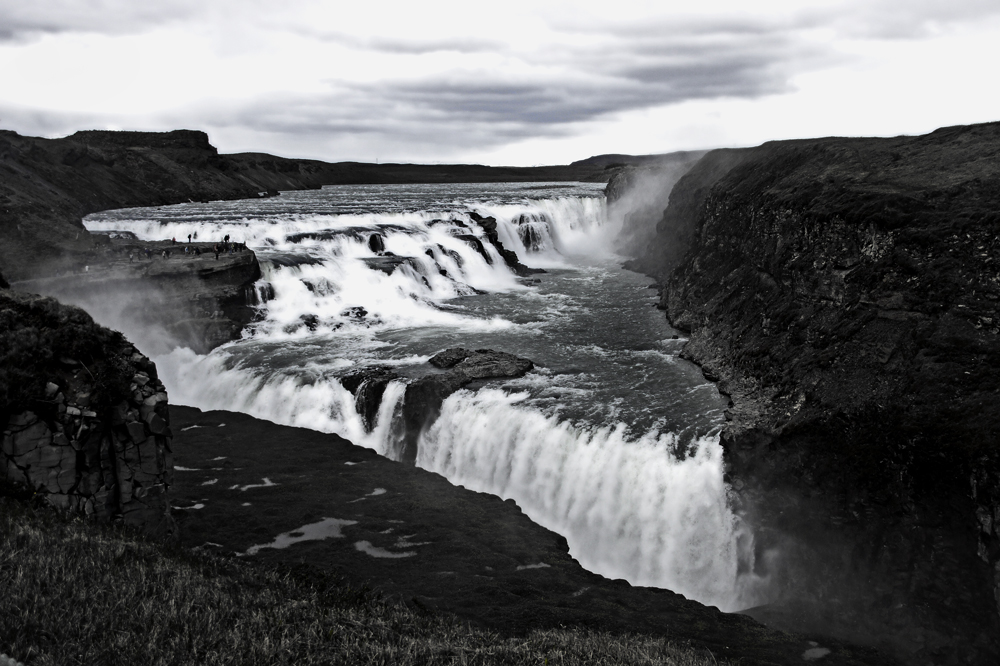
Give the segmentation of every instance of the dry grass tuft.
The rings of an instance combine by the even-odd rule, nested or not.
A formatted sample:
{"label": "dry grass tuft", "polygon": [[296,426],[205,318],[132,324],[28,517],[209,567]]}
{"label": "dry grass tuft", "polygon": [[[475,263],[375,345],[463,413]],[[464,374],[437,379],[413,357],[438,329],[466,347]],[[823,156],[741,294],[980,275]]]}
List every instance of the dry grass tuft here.
{"label": "dry grass tuft", "polygon": [[48,510],[31,508],[13,499],[0,497],[0,651],[31,666],[96,665],[276,665],[345,664],[428,665],[551,664],[716,666],[712,656],[674,647],[664,640],[640,636],[621,636],[575,629],[538,631],[525,638],[510,638],[464,625],[451,617],[415,613],[400,603],[383,600],[363,589],[269,570],[239,560],[168,550],[123,531],[59,516]]}

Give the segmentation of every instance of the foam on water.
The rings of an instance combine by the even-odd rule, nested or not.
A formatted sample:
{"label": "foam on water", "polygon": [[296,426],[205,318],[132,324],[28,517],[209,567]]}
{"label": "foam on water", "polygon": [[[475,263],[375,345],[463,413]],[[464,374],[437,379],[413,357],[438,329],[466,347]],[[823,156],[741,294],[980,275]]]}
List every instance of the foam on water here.
{"label": "foam on water", "polygon": [[[219,243],[228,235],[233,242],[243,242],[256,251],[272,298],[267,304],[265,319],[256,325],[255,335],[280,340],[303,333],[303,316],[313,318],[310,332],[328,332],[344,329],[380,330],[432,326],[479,329],[509,326],[501,317],[485,322],[446,305],[450,299],[480,293],[525,290],[469,213],[496,217],[499,240],[530,266],[567,266],[567,256],[611,246],[603,240],[611,231],[606,222],[604,200],[596,197],[565,197],[557,199],[526,200],[515,203],[464,201],[453,209],[332,214],[299,214],[287,212],[258,218],[248,215],[214,218],[195,207],[163,207],[156,216],[138,215],[147,209],[115,211],[84,221],[90,231],[129,231],[142,240],[178,239],[182,244],[190,235],[195,241]],[[389,274],[372,268],[374,254],[368,243],[373,234],[381,234],[387,255],[405,259]],[[487,257],[470,241],[478,238]]]}

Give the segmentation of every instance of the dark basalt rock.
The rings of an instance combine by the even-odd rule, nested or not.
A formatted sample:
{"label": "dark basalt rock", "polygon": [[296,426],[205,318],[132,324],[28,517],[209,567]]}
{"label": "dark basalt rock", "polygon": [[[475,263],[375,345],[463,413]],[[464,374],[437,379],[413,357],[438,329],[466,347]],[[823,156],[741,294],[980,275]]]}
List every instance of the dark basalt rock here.
{"label": "dark basalt rock", "polygon": [[265,299],[273,296],[273,288],[268,285],[258,292],[255,284],[262,274],[253,251],[222,252],[216,260],[213,243],[174,244],[169,241],[143,242],[124,239],[110,239],[97,256],[91,257],[92,263],[75,272],[63,275],[15,282],[13,286],[16,290],[53,296],[65,302],[82,307],[110,325],[130,332],[135,342],[151,353],[164,353],[170,346],[183,345],[203,353],[239,337],[243,329],[257,317],[256,307]]}
{"label": "dark basalt rock", "polygon": [[340,316],[358,320],[366,319],[368,312],[364,307],[358,306],[354,306],[341,311]]}
{"label": "dark basalt rock", "polygon": [[434,219],[427,223],[429,227],[430,226],[441,226],[439,225],[457,226],[463,228],[468,228],[468,225],[464,221],[455,219]]}
{"label": "dark basalt rock", "polygon": [[824,139],[776,142],[750,149],[709,152],[673,189],[653,247],[634,263],[665,281],[662,303],[674,325],[691,333],[683,354],[701,365],[733,399],[723,437],[729,478],[739,487],[745,517],[756,526],[758,549],[774,557],[775,602],[751,614],[791,629],[821,631],[880,646],[915,664],[1000,663],[1000,407],[1000,254],[1000,123],[941,129],[926,136],[885,139]]}
{"label": "dark basalt rock", "polygon": [[462,234],[455,237],[465,242],[477,251],[489,265],[493,265],[493,258],[489,253],[480,239],[474,235],[468,234]]}
{"label": "dark basalt rock", "polygon": [[368,238],[368,245],[371,251],[381,255],[385,250],[385,245],[383,235],[375,233]]}
{"label": "dark basalt rock", "polygon": [[370,269],[382,272],[389,276],[399,267],[405,265],[409,266],[419,273],[421,269],[419,263],[412,257],[403,257],[394,255],[391,253],[384,253],[383,256],[362,258],[362,260]]}
{"label": "dark basalt rock", "polygon": [[519,276],[524,276],[547,272],[542,269],[536,269],[528,267],[520,262],[515,252],[505,248],[499,238],[497,230],[497,222],[495,218],[491,217],[484,217],[471,210],[468,214],[472,220],[484,230],[487,238],[496,249],[504,260],[507,266]]}
{"label": "dark basalt rock", "polygon": [[523,245],[530,251],[537,251],[541,249],[543,244],[543,239],[536,228],[529,224],[518,227],[518,231],[519,237]]}
{"label": "dark basalt rock", "polygon": [[34,498],[78,516],[140,528],[152,537],[171,540],[176,538],[176,524],[171,516],[168,493],[173,477],[167,395],[153,364],[119,333],[97,325],[86,312],[44,297],[3,289],[0,298],[0,486],[15,485]]}
{"label": "dark basalt rock", "polygon": [[436,245],[436,248],[443,254],[451,258],[456,264],[460,268],[462,268],[464,264],[464,261],[459,253],[453,250],[445,248],[440,245]]}
{"label": "dark basalt rock", "polygon": [[288,253],[273,253],[268,255],[267,260],[274,266],[286,268],[293,268],[301,266],[315,265],[319,265],[323,263],[323,259],[302,254]]}
{"label": "dark basalt rock", "polygon": [[522,376],[534,368],[532,361],[511,354],[485,349],[472,351],[460,348],[444,350],[430,359],[430,364],[447,372],[428,375],[408,384],[404,398],[403,415],[405,434],[402,450],[399,459],[412,465],[417,455],[417,440],[422,430],[432,423],[440,413],[441,403],[452,393],[476,380],[499,378],[512,378]]}
{"label": "dark basalt rock", "polygon": [[[404,432],[402,448],[397,457],[404,462],[414,464],[417,452],[417,440],[422,430],[433,422],[439,414],[441,403],[453,392],[477,380],[521,377],[534,367],[531,361],[511,354],[486,349],[474,350],[453,348],[441,352],[429,359],[429,365],[446,372],[431,373],[409,382],[404,397],[402,413]],[[340,380],[344,387],[355,395],[357,412],[361,415],[369,432],[374,426],[387,383],[402,377],[396,370],[377,366],[363,369],[344,376]]]}
{"label": "dark basalt rock", "polygon": [[318,315],[309,313],[310,314],[306,314],[300,315],[299,319],[300,319],[309,331],[316,331],[319,325],[319,319]]}
{"label": "dark basalt rock", "polygon": [[259,307],[269,301],[274,299],[276,294],[273,285],[268,282],[257,282],[246,290],[246,304],[251,307]]}
{"label": "dark basalt rock", "polygon": [[371,432],[375,425],[376,419],[386,387],[392,381],[400,378],[399,374],[390,368],[380,367],[374,367],[363,369],[345,376],[340,379],[342,386],[355,395],[355,401],[356,409],[362,417],[367,431]]}

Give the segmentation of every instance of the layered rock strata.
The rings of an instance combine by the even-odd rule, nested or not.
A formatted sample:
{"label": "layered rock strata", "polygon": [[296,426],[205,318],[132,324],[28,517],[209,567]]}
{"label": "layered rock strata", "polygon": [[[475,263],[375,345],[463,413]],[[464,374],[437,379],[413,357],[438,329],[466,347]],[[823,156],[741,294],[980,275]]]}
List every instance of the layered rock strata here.
{"label": "layered rock strata", "polygon": [[0,470],[5,481],[28,489],[56,507],[106,521],[119,520],[159,538],[174,538],[177,532],[169,510],[168,491],[173,479],[173,469],[167,395],[152,363],[119,334],[97,326],[85,312],[49,299],[0,289],[0,400],[0,423],[3,429]]}
{"label": "layered rock strata", "polygon": [[1000,123],[942,129],[926,136],[885,139],[822,139],[769,143],[753,149],[712,151],[676,184],[657,230],[657,244],[633,263],[664,281],[662,304],[673,324],[691,335],[684,352],[733,398],[723,439],[730,477],[757,532],[759,553],[775,583],[775,603],[752,613],[784,627],[817,629],[884,647],[912,663],[997,663],[1000,652],[1000,374]]}

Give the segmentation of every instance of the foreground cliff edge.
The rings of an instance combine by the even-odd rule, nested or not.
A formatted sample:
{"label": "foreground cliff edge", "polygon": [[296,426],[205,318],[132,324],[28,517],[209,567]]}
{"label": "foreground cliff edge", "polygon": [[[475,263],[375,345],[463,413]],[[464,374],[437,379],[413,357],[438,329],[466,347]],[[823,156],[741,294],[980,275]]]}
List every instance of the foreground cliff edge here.
{"label": "foreground cliff edge", "polygon": [[691,336],[685,351],[732,399],[723,439],[730,479],[756,532],[759,566],[778,581],[773,604],[748,613],[791,630],[824,629],[845,638],[879,646],[912,663],[997,663],[1000,658],[1000,241],[1000,123],[941,129],[925,136],[884,139],[823,139],[775,142],[748,149],[711,151],[676,184],[657,224],[656,241],[630,265],[658,277],[668,319]]}

